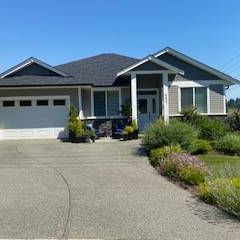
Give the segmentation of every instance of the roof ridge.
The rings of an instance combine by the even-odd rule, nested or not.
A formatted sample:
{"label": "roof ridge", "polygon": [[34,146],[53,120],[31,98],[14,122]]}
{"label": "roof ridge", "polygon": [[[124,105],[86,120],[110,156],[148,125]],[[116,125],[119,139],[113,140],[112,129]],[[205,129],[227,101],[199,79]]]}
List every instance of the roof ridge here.
{"label": "roof ridge", "polygon": [[86,60],[99,57],[102,56],[110,56],[110,55],[122,57],[129,58],[135,60],[139,60],[138,58],[132,57],[131,57],[124,55],[116,53],[101,53],[96,55],[88,57],[87,57],[80,59],[67,62],[62,64],[56,65],[53,67],[58,67],[63,66],[68,64],[72,64],[80,62]]}

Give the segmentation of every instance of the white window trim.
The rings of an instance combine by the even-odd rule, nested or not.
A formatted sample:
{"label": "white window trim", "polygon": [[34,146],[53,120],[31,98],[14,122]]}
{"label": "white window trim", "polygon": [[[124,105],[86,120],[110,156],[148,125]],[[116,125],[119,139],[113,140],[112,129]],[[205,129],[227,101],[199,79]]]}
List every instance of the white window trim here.
{"label": "white window trim", "polygon": [[179,102],[178,107],[180,114],[176,114],[176,116],[181,116],[182,114],[181,115],[182,110],[181,97],[181,93],[182,95],[181,90],[183,88],[192,88],[193,92],[193,104],[194,108],[196,106],[196,102],[194,101],[196,101],[195,96],[196,88],[206,88],[207,92],[207,112],[205,113],[198,113],[201,115],[209,115],[210,113],[210,98],[209,87],[203,86],[199,86],[197,87],[179,87],[179,91],[178,92],[179,94],[178,98]]}
{"label": "white window trim", "polygon": [[[107,102],[107,92],[110,91],[118,91],[119,97],[119,108],[118,106],[119,113],[121,109],[121,88],[117,87],[99,87],[97,88],[91,88],[91,109],[92,115],[91,117],[87,117],[87,119],[106,119],[117,118],[121,117],[121,115],[120,113],[117,115],[108,115]],[[94,115],[95,111],[94,106],[94,92],[105,92],[105,112],[106,112],[105,116],[96,116]]]}

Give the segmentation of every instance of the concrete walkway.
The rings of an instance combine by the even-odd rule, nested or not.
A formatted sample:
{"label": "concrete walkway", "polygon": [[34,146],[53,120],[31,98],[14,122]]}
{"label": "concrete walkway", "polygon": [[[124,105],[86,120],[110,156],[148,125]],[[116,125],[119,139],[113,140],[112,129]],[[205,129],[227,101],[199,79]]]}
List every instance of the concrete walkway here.
{"label": "concrete walkway", "polygon": [[169,182],[157,174],[149,164],[146,157],[140,154],[138,141],[122,142],[105,140],[94,144],[77,144],[65,143],[55,140],[38,140],[34,141],[16,141],[0,142],[0,238],[52,238],[117,239],[168,239],[197,240],[240,239],[240,225],[238,221],[220,211],[197,200],[187,192]]}

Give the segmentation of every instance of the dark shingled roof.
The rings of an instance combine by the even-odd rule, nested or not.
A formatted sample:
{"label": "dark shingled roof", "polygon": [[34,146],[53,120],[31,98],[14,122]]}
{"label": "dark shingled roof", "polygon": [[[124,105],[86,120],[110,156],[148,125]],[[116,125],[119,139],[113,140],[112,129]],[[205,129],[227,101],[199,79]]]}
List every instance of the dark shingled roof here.
{"label": "dark shingled roof", "polygon": [[116,79],[118,72],[127,67],[139,61],[139,59],[133,58],[128,57],[116,54],[102,54],[96,56],[76,61],[57,66],[56,68],[69,74],[75,78],[79,80],[79,83],[86,84],[91,84],[97,86],[103,86],[112,85]]}
{"label": "dark shingled roof", "polygon": [[[128,57],[116,54],[103,54],[83,59],[56,66],[55,68],[67,73],[71,77],[53,76],[33,76],[29,75],[21,76],[8,77],[0,79],[0,87],[9,86],[49,86],[82,85],[107,86],[111,86],[116,82],[117,74],[119,71],[139,61],[139,59],[133,58]],[[122,80],[125,82],[125,79]]]}

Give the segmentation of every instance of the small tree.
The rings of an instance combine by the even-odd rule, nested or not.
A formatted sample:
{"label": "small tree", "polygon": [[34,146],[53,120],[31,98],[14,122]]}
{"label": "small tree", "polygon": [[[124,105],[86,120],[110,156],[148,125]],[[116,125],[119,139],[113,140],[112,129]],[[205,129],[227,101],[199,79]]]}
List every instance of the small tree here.
{"label": "small tree", "polygon": [[68,124],[69,138],[72,139],[76,137],[77,129],[79,124],[79,120],[77,119],[78,115],[76,108],[73,106],[71,106],[70,109],[69,113]]}

